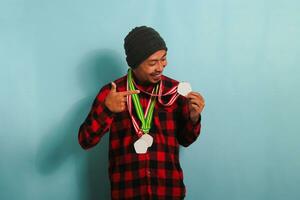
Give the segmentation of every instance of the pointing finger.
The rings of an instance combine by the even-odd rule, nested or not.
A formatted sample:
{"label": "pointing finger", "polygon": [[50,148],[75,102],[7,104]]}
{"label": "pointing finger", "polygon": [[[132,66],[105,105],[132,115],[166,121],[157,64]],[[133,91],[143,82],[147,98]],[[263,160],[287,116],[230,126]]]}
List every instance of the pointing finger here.
{"label": "pointing finger", "polygon": [[126,96],[134,94],[137,94],[141,92],[138,90],[130,90],[128,91],[120,92],[121,95]]}

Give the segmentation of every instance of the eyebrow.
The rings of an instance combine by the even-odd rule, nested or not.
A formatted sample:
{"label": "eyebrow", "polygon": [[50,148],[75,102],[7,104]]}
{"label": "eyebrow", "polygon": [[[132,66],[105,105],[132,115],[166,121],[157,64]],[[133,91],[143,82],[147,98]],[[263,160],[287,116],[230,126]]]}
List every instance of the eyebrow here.
{"label": "eyebrow", "polygon": [[151,59],[147,60],[150,62],[153,61],[157,61],[161,59],[167,55],[167,53],[166,53],[159,59]]}

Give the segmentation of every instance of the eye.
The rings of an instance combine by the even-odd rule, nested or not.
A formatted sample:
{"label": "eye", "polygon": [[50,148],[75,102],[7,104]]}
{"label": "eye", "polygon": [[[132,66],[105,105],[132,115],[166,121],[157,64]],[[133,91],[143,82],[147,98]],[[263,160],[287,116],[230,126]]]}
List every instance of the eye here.
{"label": "eye", "polygon": [[151,61],[148,63],[150,66],[154,66],[156,63],[156,61]]}

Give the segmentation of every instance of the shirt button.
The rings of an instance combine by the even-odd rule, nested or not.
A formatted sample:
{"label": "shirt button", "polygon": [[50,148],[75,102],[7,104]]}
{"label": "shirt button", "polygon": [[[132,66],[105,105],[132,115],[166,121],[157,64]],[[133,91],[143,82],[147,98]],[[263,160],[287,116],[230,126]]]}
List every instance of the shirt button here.
{"label": "shirt button", "polygon": [[147,176],[150,177],[151,175],[151,174],[150,170],[147,170]]}

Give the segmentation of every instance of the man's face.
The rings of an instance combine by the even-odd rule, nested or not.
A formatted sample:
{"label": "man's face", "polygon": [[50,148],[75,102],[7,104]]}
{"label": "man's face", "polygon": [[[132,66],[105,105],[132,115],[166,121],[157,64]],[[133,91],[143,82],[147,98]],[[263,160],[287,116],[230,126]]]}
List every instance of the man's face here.
{"label": "man's face", "polygon": [[164,50],[159,50],[150,56],[144,61],[135,69],[133,69],[133,71],[135,75],[140,81],[148,83],[154,83],[154,84],[160,81],[161,80],[161,76],[163,72],[164,68],[167,64],[167,58],[166,60],[167,52]]}

